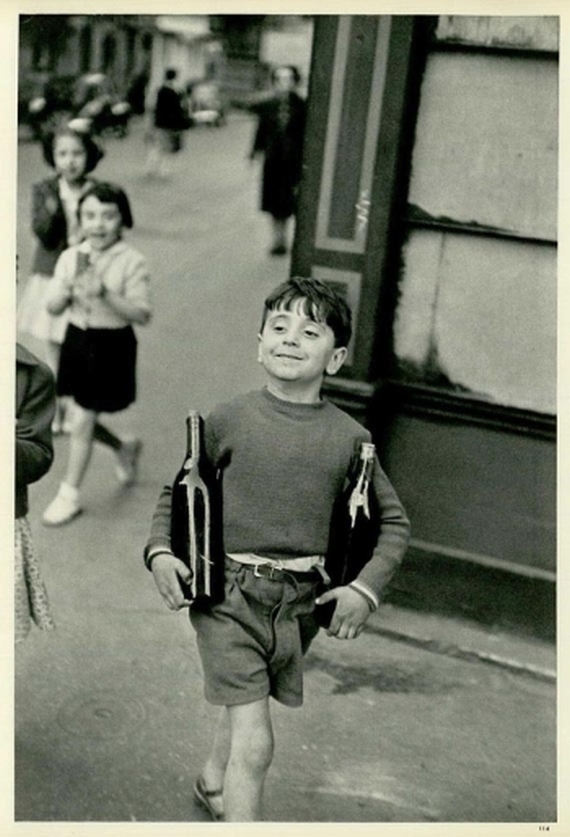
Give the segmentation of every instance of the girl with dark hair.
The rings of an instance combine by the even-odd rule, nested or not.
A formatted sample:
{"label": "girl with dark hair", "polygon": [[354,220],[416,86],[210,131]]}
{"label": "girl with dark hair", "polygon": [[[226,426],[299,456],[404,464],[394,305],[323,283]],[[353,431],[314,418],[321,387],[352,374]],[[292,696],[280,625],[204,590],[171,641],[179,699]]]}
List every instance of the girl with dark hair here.
{"label": "girl with dark hair", "polygon": [[79,218],[83,241],[63,252],[56,265],[52,292],[47,303],[50,312],[56,315],[68,310],[69,322],[62,347],[57,384],[57,394],[73,398],[74,404],[67,471],[56,496],[44,513],[42,523],[54,526],[69,522],[82,511],[79,491],[87,470],[95,440],[109,446],[117,456],[116,474],[120,484],[129,485],[135,481],[142,444],[138,439],[122,440],[99,422],[100,412],[114,413],[123,410],[135,401],[137,340],[132,324],[145,325],[151,318],[150,281],[146,261],[140,253],[122,240],[123,229],[133,227],[133,218],[128,199],[123,190],[113,184],[99,183],[92,186],[79,200]]}
{"label": "girl with dark hair", "polygon": [[[32,195],[32,229],[38,240],[32,267],[32,275],[28,281],[18,307],[17,325],[19,330],[41,340],[45,346],[45,359],[56,376],[58,368],[60,351],[67,324],[66,313],[56,316],[48,312],[46,302],[55,265],[60,254],[68,247],[78,243],[81,237],[77,216],[77,209],[80,198],[95,181],[89,177],[104,153],[89,134],[75,129],[66,124],[62,126],[46,139],[43,145],[43,156],[47,164],[55,170],[55,175],[34,184]],[[59,399],[52,432],[57,433],[63,430],[64,403]]]}

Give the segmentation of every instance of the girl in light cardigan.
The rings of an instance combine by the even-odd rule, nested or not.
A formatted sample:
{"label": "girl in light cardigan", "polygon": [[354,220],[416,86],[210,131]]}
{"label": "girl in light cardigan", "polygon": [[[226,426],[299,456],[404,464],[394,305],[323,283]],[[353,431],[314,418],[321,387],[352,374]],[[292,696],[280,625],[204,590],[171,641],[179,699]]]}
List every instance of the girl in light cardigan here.
{"label": "girl in light cardigan", "polygon": [[79,491],[90,461],[94,440],[112,447],[117,457],[116,474],[123,485],[134,483],[142,443],[139,439],[122,440],[101,424],[98,417],[101,412],[113,413],[125,409],[136,399],[136,363],[137,341],[132,324],[145,325],[151,317],[150,280],[145,257],[122,240],[123,229],[133,227],[133,218],[127,197],[122,189],[110,183],[98,183],[82,196],[79,205],[80,224],[84,240],[63,252],[56,265],[53,292],[48,302],[49,312],[56,314],[69,309],[69,322],[62,348],[57,385],[58,396],[71,396],[75,402],[67,471],[56,496],[44,513],[42,520],[45,525],[61,525],[75,518],[82,510]]}

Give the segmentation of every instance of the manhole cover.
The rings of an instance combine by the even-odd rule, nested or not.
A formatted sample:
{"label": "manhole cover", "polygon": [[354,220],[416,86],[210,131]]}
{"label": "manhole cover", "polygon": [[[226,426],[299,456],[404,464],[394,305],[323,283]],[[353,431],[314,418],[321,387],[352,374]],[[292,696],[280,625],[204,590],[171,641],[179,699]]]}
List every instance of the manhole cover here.
{"label": "manhole cover", "polygon": [[124,735],[142,723],[145,718],[145,712],[143,706],[136,700],[130,697],[125,697],[110,690],[93,692],[88,694],[75,696],[63,705],[58,715],[58,722],[63,729],[76,736],[94,739],[109,739]]}

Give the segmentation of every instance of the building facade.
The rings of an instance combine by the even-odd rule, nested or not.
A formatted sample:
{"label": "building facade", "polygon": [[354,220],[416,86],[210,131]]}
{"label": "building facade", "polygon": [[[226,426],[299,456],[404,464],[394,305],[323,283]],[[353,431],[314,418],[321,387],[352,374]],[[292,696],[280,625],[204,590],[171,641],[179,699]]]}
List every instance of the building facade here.
{"label": "building facade", "polygon": [[341,288],[353,307],[356,328],[346,368],[328,384],[328,394],[369,425],[382,450],[383,461],[410,514],[414,533],[408,566],[436,558],[455,564],[484,567],[549,584],[554,581],[556,560],[556,297],[558,90],[558,19],[553,17],[383,16],[316,17],[315,21],[305,162],[292,271],[325,279]]}
{"label": "building facade", "polygon": [[19,72],[20,82],[28,73],[45,73],[57,75],[80,75],[93,72],[103,72],[112,79],[119,93],[125,95],[136,76],[150,72],[153,42],[155,31],[154,16],[134,15],[21,15],[19,30]]}

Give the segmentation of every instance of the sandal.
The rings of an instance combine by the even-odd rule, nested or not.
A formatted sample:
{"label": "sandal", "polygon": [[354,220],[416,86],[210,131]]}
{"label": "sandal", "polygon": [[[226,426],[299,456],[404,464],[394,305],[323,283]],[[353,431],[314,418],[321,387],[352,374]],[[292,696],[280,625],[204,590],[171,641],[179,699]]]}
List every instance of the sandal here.
{"label": "sandal", "polygon": [[219,813],[210,802],[211,799],[215,797],[222,797],[223,792],[221,789],[209,790],[206,787],[203,777],[199,776],[194,785],[193,792],[196,800],[209,814],[214,821],[223,821],[224,818],[223,813]]}

